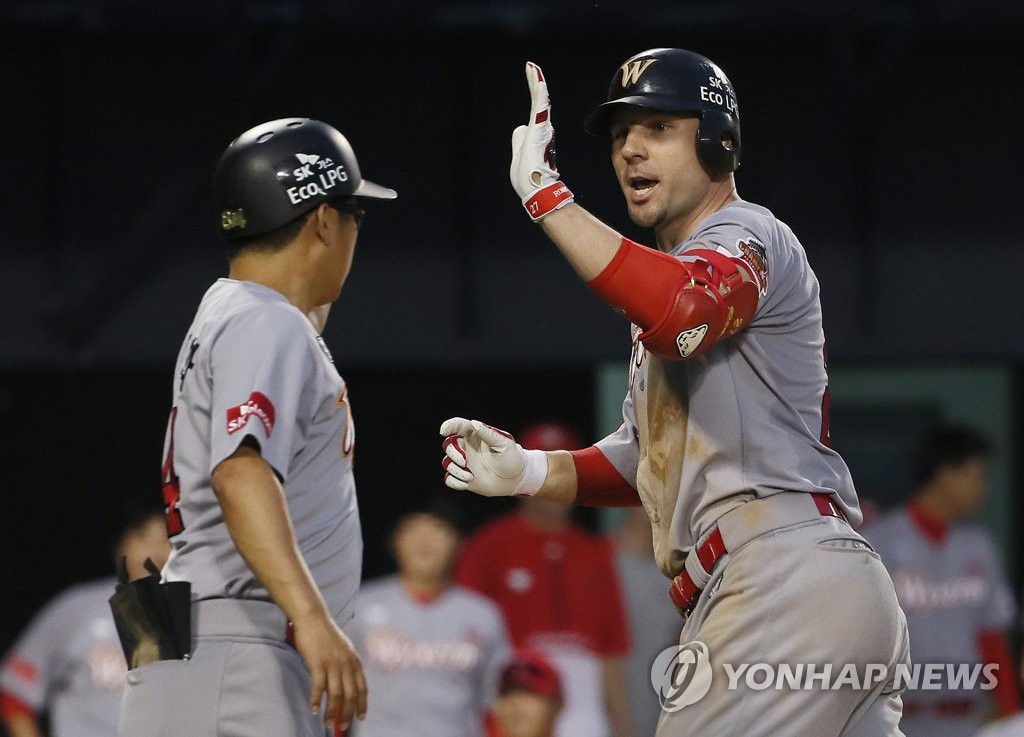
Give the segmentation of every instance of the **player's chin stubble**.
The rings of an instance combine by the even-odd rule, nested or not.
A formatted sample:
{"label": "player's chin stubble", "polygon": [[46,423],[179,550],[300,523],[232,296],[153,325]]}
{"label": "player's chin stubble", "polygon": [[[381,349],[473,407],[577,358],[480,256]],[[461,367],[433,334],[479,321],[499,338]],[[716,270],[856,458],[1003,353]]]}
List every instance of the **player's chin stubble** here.
{"label": "player's chin stubble", "polygon": [[640,207],[627,203],[627,211],[630,218],[637,226],[645,228],[654,228],[660,223],[664,215],[662,211],[650,207],[650,203],[645,203],[645,205]]}

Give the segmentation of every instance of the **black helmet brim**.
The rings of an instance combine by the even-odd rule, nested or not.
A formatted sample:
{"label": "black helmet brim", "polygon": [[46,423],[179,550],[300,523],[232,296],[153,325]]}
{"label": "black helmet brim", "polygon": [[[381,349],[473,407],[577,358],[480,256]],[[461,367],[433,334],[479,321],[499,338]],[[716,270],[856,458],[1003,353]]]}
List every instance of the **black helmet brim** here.
{"label": "black helmet brim", "polygon": [[667,95],[659,95],[645,94],[623,97],[603,103],[592,110],[584,120],[584,129],[587,133],[598,136],[608,136],[611,116],[616,109],[621,106],[630,106],[676,113],[692,113],[697,116],[702,112],[691,105],[681,105],[677,99]]}

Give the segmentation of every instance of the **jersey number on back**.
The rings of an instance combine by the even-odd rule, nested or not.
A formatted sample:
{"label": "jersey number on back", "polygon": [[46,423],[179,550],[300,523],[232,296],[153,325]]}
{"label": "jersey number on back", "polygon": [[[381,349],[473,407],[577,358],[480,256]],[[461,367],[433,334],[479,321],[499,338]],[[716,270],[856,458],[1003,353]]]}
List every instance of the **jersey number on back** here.
{"label": "jersey number on back", "polygon": [[177,411],[176,406],[171,412],[167,429],[166,446],[167,450],[162,469],[162,491],[166,514],[168,535],[172,537],[184,531],[183,521],[178,507],[180,499],[180,482],[174,468],[174,427]]}

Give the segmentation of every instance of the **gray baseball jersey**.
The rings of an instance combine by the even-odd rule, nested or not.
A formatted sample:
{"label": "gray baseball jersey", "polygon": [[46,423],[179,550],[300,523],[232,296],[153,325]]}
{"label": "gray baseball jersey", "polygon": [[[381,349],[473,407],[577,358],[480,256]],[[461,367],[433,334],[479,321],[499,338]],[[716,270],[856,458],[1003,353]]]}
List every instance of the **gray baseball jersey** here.
{"label": "gray baseball jersey", "polygon": [[36,616],[5,657],[0,673],[0,689],[39,712],[48,712],[52,737],[113,737],[117,732],[119,708],[127,667],[117,636],[108,602],[115,589],[115,578],[110,578],[75,586],[56,596]]}
{"label": "gray baseball jersey", "polygon": [[462,587],[453,585],[434,600],[418,601],[409,594],[397,577],[387,577],[367,584],[358,597],[356,613],[347,630],[361,657],[372,701],[365,722],[354,723],[355,737],[412,737],[422,735],[441,737],[476,737],[483,733],[484,713],[496,696],[499,674],[509,656],[509,643],[501,613],[491,601]]}
{"label": "gray baseball jersey", "polygon": [[[962,524],[950,527],[946,539],[940,543],[929,541],[911,518],[905,507],[888,513],[864,531],[890,571],[901,606],[906,614],[911,637],[911,660],[920,667],[930,664],[980,664],[984,658],[978,647],[981,632],[1007,630],[1016,621],[1014,598],[988,534],[974,525]],[[908,707],[902,726],[908,737],[968,734],[979,728],[983,722],[990,692],[977,688],[953,688],[943,681],[940,688],[911,688],[904,697]],[[952,700],[974,702],[975,706],[954,718],[936,712],[935,706]],[[1016,673],[1000,674],[998,678],[1016,678]]]}
{"label": "gray baseball jersey", "polygon": [[1014,623],[1015,607],[1012,592],[1004,576],[998,556],[988,535],[977,526],[964,524],[951,526],[946,541],[940,544],[929,542],[914,524],[905,507],[887,514],[863,531],[882,558],[890,572],[911,631],[911,654],[915,663],[978,663],[978,635],[985,630],[1006,630]]}
{"label": "gray baseball jersey", "polygon": [[194,599],[229,598],[272,600],[235,548],[210,481],[214,468],[236,450],[244,437],[251,436],[282,482],[298,546],[332,614],[340,624],[349,618],[361,571],[362,541],[351,465],[354,434],[346,387],[325,345],[304,315],[278,292],[258,284],[221,278],[206,292],[182,346],[173,388],[173,408],[165,442],[164,495],[168,504],[172,551],[163,573],[166,580],[190,580]]}
{"label": "gray baseball jersey", "polygon": [[795,235],[766,208],[739,200],[703,220],[698,230],[671,252],[685,262],[691,249],[712,249],[746,261],[762,288],[755,316],[743,331],[714,345],[706,354],[683,362],[668,362],[644,350],[635,325],[628,394],[623,407],[624,424],[596,445],[627,480],[634,481],[652,523],[656,558],[663,572],[672,577],[681,571],[685,554],[711,528],[720,516],[749,499],[787,492],[823,492],[833,494],[854,527],[862,520],[853,484],[844,460],[829,447],[827,409],[828,402],[823,333],[817,280]]}

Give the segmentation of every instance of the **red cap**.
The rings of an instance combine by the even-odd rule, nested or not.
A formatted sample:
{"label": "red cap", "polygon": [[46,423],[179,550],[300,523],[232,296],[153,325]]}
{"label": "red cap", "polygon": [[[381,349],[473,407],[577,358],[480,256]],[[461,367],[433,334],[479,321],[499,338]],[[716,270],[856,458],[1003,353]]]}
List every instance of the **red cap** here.
{"label": "red cap", "polygon": [[546,422],[529,426],[522,431],[519,438],[519,442],[525,450],[579,450],[583,444],[578,433],[568,426],[553,422]]}
{"label": "red cap", "polygon": [[499,693],[503,694],[513,691],[521,690],[540,695],[548,696],[559,700],[563,700],[561,681],[558,671],[546,656],[537,650],[520,649],[502,672]]}

